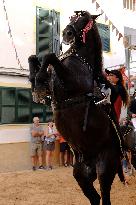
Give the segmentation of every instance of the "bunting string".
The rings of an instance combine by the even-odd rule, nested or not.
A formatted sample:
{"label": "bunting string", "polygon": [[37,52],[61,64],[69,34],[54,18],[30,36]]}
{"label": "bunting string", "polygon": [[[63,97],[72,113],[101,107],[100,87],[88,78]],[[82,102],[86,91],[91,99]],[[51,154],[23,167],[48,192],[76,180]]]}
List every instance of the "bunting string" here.
{"label": "bunting string", "polygon": [[100,7],[101,11],[101,13],[106,15],[104,17],[105,21],[105,24],[108,20],[109,22],[109,27],[110,25],[112,29],[112,33],[115,29],[116,35],[118,38],[118,42],[123,36],[111,21],[103,10],[102,8],[101,10],[101,7],[99,3],[98,4],[97,0],[92,0],[92,3],[95,3],[96,9],[97,11]]}
{"label": "bunting string", "polygon": [[5,14],[8,27],[8,33],[10,37],[12,46],[14,48],[15,54],[16,59],[18,64],[21,70],[22,69],[23,70],[24,69],[21,64],[17,51],[14,41],[14,39],[12,33],[10,24],[8,16],[7,11],[5,4],[5,0],[2,0],[3,4],[3,7]]}

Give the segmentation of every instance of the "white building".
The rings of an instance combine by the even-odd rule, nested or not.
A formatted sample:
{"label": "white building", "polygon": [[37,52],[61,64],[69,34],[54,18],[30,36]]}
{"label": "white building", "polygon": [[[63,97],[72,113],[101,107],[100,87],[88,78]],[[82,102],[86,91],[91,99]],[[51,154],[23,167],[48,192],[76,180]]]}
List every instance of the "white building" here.
{"label": "white building", "polygon": [[[67,1],[63,0],[25,0],[21,1],[15,0],[0,1],[0,70],[0,138],[1,154],[0,161],[2,169],[0,171],[4,171],[18,169],[22,169],[30,167],[29,152],[29,148],[28,144],[29,140],[29,124],[31,121],[34,114],[39,114],[42,121],[45,122],[46,117],[49,117],[51,113],[48,108],[37,105],[31,102],[30,85],[28,79],[28,57],[32,54],[36,53],[41,57],[45,52],[54,51],[58,52],[59,44],[62,31],[69,21],[69,17],[73,14],[75,10],[86,10],[93,14],[99,14],[105,12],[99,17],[98,22],[100,26],[103,37],[105,51],[103,52],[104,62],[104,67],[114,67],[117,65],[125,64],[125,51],[122,37],[118,41],[119,35],[130,35],[130,31],[128,28],[133,29],[132,42],[134,45],[136,42],[135,34],[136,28],[135,20],[136,16],[136,5],[134,0],[86,0],[82,1],[76,0],[71,0]],[[134,50],[133,52],[133,61],[136,60]],[[2,159],[3,155],[6,157]],[[5,160],[4,165],[3,164],[3,160]]]}

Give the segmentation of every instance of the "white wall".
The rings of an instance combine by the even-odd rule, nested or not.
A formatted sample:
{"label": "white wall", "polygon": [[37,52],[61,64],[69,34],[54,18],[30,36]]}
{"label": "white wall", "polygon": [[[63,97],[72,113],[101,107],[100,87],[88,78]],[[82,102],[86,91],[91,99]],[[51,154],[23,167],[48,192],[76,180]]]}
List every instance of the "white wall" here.
{"label": "white wall", "polygon": [[[12,33],[19,58],[23,67],[26,68],[28,67],[27,59],[29,55],[33,53],[35,49],[34,34],[34,19],[33,15],[34,11],[32,5],[32,0],[25,0],[21,1],[17,0],[6,0],[5,3],[7,10],[8,16],[10,23]],[[11,40],[8,34],[8,28],[7,23],[8,25],[3,7],[2,1],[0,1],[0,51],[1,55],[0,62],[0,67],[2,66],[7,67],[11,67],[18,68],[17,59],[16,61],[15,53],[14,49],[12,45]]]}
{"label": "white wall", "polygon": [[[87,10],[93,14],[97,14],[101,13],[102,8],[106,14],[111,21],[122,34],[124,34],[124,25],[131,27],[136,28],[135,20],[136,12],[128,12],[127,10],[123,10],[123,1],[119,0],[97,0],[101,7],[101,8],[96,11],[95,8],[95,2],[93,5],[91,0],[71,0],[67,1],[63,0],[25,0],[21,1],[15,0],[6,0],[6,6],[11,27],[19,58],[24,68],[28,68],[28,61],[27,63],[28,56],[35,53],[35,17],[36,11],[35,9],[36,5],[43,7],[47,9],[54,9],[60,11],[61,19],[61,31],[66,26],[69,21],[69,17],[73,14],[74,10]],[[3,11],[2,1],[0,1],[0,37],[1,35],[0,42],[0,51],[1,55],[0,62],[0,66],[10,67],[14,67],[18,68],[18,65],[15,56],[14,48],[12,47],[11,40],[8,34],[7,22],[5,16],[4,9]],[[111,32],[111,52],[108,54],[104,52],[104,67],[113,66],[119,64],[123,64],[125,61],[125,56],[123,42],[122,38],[119,42],[116,36],[115,31]],[[97,21],[104,23],[104,14]]]}
{"label": "white wall", "polygon": [[27,126],[21,125],[23,126],[19,125],[17,126],[11,125],[7,125],[9,126],[1,126],[0,129],[0,144],[11,143],[25,142],[29,142],[30,140],[30,133],[28,124]]}
{"label": "white wall", "polygon": [[30,87],[30,83],[28,79],[28,77],[13,76],[5,75],[0,75],[0,86],[13,87],[24,87],[28,88]]}

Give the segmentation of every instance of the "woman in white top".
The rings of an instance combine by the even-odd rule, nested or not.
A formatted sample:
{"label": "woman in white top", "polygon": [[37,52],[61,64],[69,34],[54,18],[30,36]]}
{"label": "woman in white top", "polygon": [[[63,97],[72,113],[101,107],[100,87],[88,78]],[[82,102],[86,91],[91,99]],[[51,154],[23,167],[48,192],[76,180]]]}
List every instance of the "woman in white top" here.
{"label": "woman in white top", "polygon": [[45,157],[46,165],[46,169],[48,170],[52,169],[52,158],[53,152],[55,149],[55,143],[57,132],[55,129],[53,122],[48,122],[48,126],[46,126],[44,133],[45,138],[44,145],[45,152],[46,156]]}

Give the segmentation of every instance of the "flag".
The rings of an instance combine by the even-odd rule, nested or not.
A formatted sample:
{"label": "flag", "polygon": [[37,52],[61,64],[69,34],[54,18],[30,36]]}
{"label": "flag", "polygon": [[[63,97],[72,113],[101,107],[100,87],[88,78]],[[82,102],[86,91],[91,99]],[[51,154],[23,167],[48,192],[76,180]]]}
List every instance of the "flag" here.
{"label": "flag", "polygon": [[108,18],[105,13],[105,22],[109,21],[108,20]]}
{"label": "flag", "polygon": [[123,37],[123,36],[120,32],[119,34],[118,41]]}
{"label": "flag", "polygon": [[92,4],[93,3],[97,0],[92,0]]}
{"label": "flag", "polygon": [[101,8],[101,14],[105,13],[104,12]]}
{"label": "flag", "polygon": [[119,33],[119,32],[117,28],[116,29],[116,37]]}
{"label": "flag", "polygon": [[100,8],[100,6],[96,1],[96,10]]}
{"label": "flag", "polygon": [[112,23],[112,30],[113,32],[115,28],[116,28]]}
{"label": "flag", "polygon": [[112,23],[109,19],[109,25],[112,25]]}

